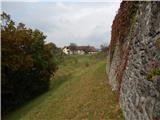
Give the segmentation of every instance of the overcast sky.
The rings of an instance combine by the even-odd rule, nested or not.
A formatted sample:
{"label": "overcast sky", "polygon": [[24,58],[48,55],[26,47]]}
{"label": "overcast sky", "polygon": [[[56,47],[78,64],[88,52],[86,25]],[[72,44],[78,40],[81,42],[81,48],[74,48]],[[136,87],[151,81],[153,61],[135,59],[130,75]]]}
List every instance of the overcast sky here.
{"label": "overcast sky", "polygon": [[58,47],[62,47],[71,43],[75,43],[78,45],[92,45],[98,48],[101,44],[105,43],[109,44],[110,40],[111,28],[112,22],[115,16],[120,5],[120,1],[111,2],[104,2],[107,0],[88,0],[86,3],[85,0],[73,0],[75,1],[63,0],[50,0],[37,0],[28,0],[31,2],[21,2],[25,0],[17,0],[13,2],[13,0],[6,0],[2,2],[2,10],[6,12],[11,15],[11,18],[16,22],[20,22],[25,23],[27,27],[34,28],[36,28],[42,31],[47,37],[46,41],[55,43]]}

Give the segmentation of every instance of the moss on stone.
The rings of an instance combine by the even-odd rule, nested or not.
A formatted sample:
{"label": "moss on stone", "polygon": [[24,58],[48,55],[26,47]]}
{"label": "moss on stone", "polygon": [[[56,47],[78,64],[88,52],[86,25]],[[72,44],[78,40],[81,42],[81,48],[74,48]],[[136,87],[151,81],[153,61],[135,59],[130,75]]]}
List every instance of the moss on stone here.
{"label": "moss on stone", "polygon": [[159,76],[160,74],[160,68],[154,68],[152,69],[148,72],[147,79],[151,81],[154,80],[152,78],[156,76]]}

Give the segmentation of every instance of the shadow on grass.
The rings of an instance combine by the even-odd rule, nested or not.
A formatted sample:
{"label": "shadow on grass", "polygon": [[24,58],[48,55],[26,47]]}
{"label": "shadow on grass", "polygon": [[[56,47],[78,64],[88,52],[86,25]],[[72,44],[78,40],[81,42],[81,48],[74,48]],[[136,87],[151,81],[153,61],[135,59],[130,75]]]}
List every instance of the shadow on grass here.
{"label": "shadow on grass", "polygon": [[[42,102],[49,96],[55,92],[57,88],[66,82],[70,79],[71,79],[72,75],[73,74],[66,74],[68,75],[63,75],[51,81],[53,82],[50,85],[50,86],[49,90],[43,93],[38,96],[37,96],[21,105],[22,106],[16,107],[18,108],[10,112],[4,116],[2,116],[2,119],[5,120],[10,120],[17,119],[15,120],[19,119],[29,111],[33,108],[40,104]],[[18,113],[20,114],[17,114]]]}
{"label": "shadow on grass", "polygon": [[66,82],[70,79],[72,78],[72,74],[70,73],[65,75],[60,76],[57,78],[52,80],[50,87],[51,90],[55,90],[56,89],[61,85]]}

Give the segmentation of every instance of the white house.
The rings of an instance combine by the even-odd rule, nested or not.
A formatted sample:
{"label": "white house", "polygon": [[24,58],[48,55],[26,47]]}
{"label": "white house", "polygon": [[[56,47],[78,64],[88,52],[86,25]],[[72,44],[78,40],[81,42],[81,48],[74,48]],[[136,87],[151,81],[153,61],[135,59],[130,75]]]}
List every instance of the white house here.
{"label": "white house", "polygon": [[97,52],[97,50],[92,46],[73,46],[75,47],[71,46],[66,46],[62,49],[64,53],[68,55],[71,54],[81,54],[79,55],[88,54],[93,54]]}
{"label": "white house", "polygon": [[63,52],[68,55],[70,54],[74,54],[73,53],[69,48],[70,47],[64,46],[66,47],[62,48]]}

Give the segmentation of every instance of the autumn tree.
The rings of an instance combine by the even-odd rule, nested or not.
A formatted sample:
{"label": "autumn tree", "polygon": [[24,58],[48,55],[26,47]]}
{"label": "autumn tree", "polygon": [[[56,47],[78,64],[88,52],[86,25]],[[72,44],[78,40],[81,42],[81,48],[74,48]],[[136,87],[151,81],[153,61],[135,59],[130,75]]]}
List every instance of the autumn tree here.
{"label": "autumn tree", "polygon": [[58,53],[55,53],[55,49],[59,49],[55,46],[51,46],[45,45],[45,41],[46,37],[41,31],[37,30],[38,29],[34,30],[25,27],[25,24],[21,23],[20,23],[16,26],[13,20],[11,20],[10,16],[7,14],[3,12],[1,15],[2,24],[1,25],[1,55],[2,59],[1,60],[2,83],[2,90],[1,94],[2,100],[2,114],[4,114],[16,108],[21,105],[25,102],[46,91],[49,87],[49,80],[51,75],[53,75],[57,68],[57,63],[55,59],[55,55]]}

